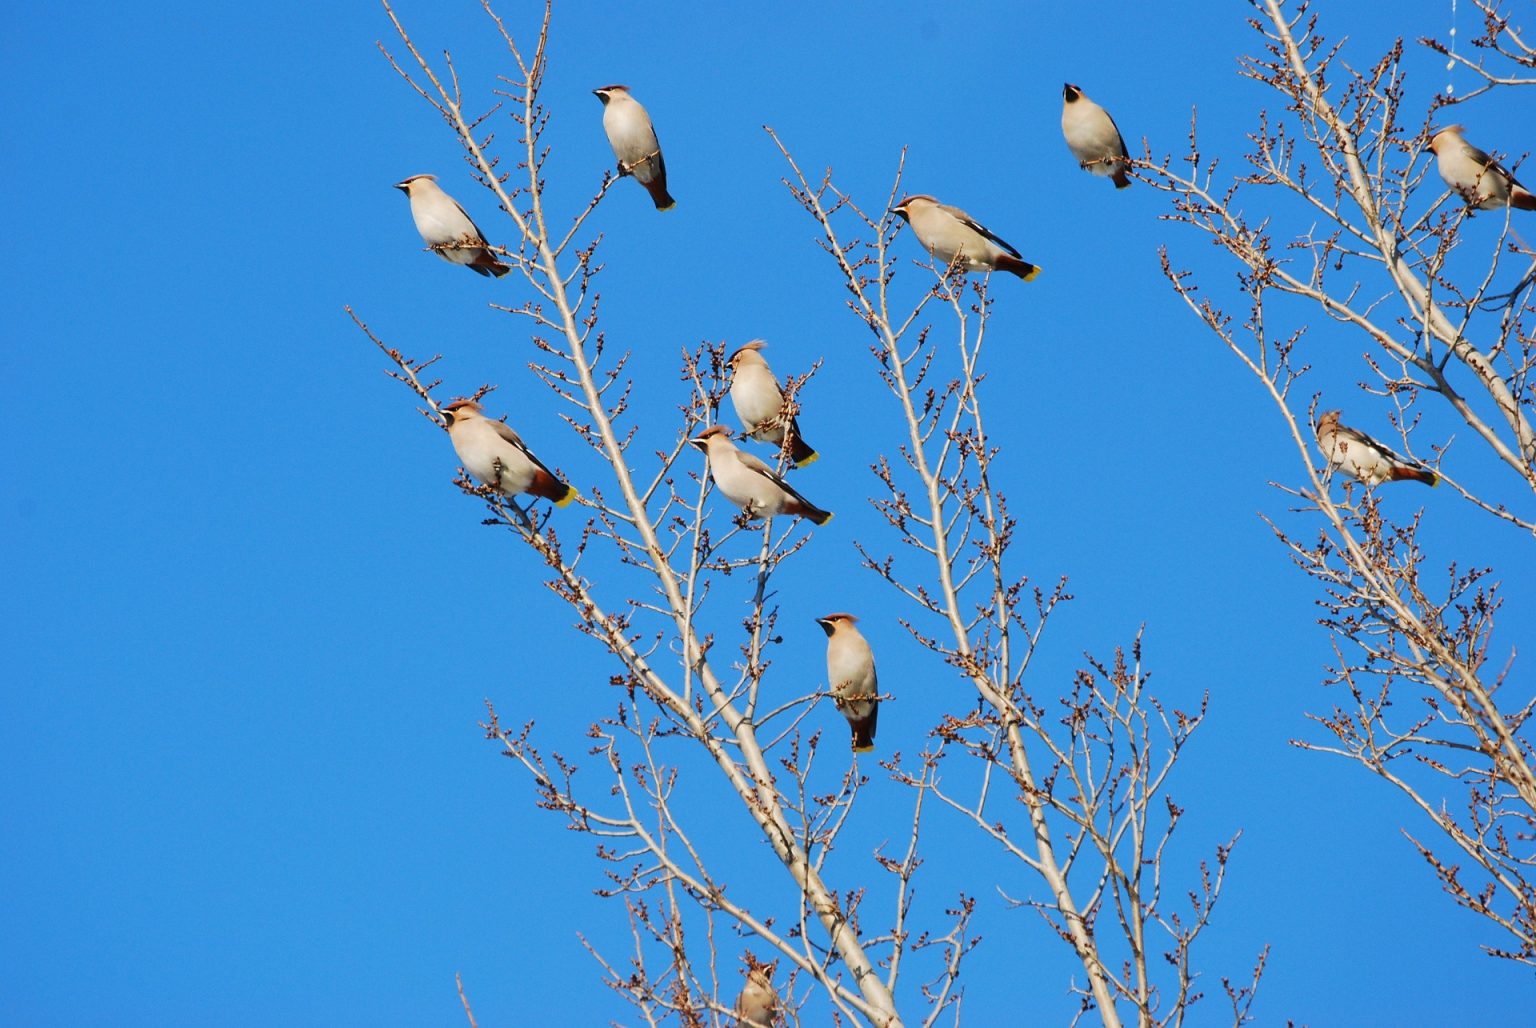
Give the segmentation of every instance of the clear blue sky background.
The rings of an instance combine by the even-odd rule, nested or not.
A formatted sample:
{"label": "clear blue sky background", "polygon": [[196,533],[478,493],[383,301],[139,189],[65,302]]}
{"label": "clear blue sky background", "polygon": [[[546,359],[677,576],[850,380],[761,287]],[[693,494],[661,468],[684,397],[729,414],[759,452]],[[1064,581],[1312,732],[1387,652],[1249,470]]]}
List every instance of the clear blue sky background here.
{"label": "clear blue sky background", "polygon": [[[490,283],[422,252],[396,180],[434,171],[495,240],[509,237],[438,117],[403,86],[373,47],[391,30],[376,5],[32,4],[12,11],[1,44],[8,194],[3,628],[8,667],[0,729],[0,1019],[11,1024],[462,1024],[452,974],[462,971],[483,1025],[633,1022],[577,942],[578,930],[623,960],[621,910],[590,895],[603,882],[589,842],[532,807],[529,786],[476,728],[484,697],[579,757],[582,725],[612,709],[608,662],[539,582],[539,565],[451,485],[455,458],[341,311],[346,303],[408,353],[439,353],[450,392],[499,382],[490,404],[581,485],[597,472],[530,373],[527,326],[486,306],[520,300],[519,278]],[[785,639],[770,687],[794,696],[821,683],[823,638],[810,618],[835,608],[861,613],[896,701],[881,714],[880,749],[915,753],[940,710],[970,704],[949,670],[924,659],[896,623],[898,598],[857,567],[854,538],[889,547],[866,503],[874,455],[895,450],[897,423],[813,226],[778,184],[784,169],[760,126],[772,123],[809,171],[826,165],[871,208],[884,200],[902,145],[910,146],[906,186],[966,207],[1046,269],[1034,284],[1002,281],[991,343],[991,428],[1007,444],[1005,484],[1022,522],[1019,564],[1043,584],[1069,573],[1077,600],[1057,617],[1032,682],[1037,695],[1066,689],[1083,650],[1106,656],[1143,624],[1158,693],[1187,708],[1209,690],[1212,712],[1173,787],[1189,814],[1178,857],[1196,860],[1241,827],[1227,892],[1200,959],[1209,992],[1274,946],[1257,1011],[1263,1023],[1436,1025],[1527,1022],[1536,1006],[1532,974],[1476,951],[1499,939],[1441,895],[1401,832],[1406,805],[1356,767],[1288,746],[1334,698],[1316,685],[1329,655],[1306,582],[1255,515],[1287,507],[1268,481],[1299,481],[1297,458],[1257,385],[1172,297],[1156,265],[1159,243],[1219,285],[1232,271],[1202,239],[1155,219],[1163,200],[1144,186],[1119,193],[1078,171],[1059,135],[1060,85],[1072,80],[1113,111],[1127,137],[1178,153],[1196,104],[1207,148],[1237,173],[1254,110],[1275,100],[1236,74],[1236,56],[1257,45],[1240,4],[1117,5],[1074,17],[1068,5],[976,4],[955,13],[913,3],[719,7],[569,4],[556,12],[548,85],[551,203],[571,211],[612,164],[592,87],[627,81],[657,119],[679,208],[657,216],[636,186],[621,182],[591,224],[606,234],[605,323],[612,345],[631,350],[646,440],[675,440],[680,348],[764,336],[781,374],[825,358],[801,422],[825,457],[796,482],[839,515],[780,584]],[[1073,960],[1029,912],[1006,910],[998,893],[1038,895],[1039,883],[959,825],[935,818],[922,901],[931,912],[966,885],[982,903],[965,1007],[968,1023],[1065,1023]],[[1536,597],[1531,541],[1467,510],[1449,490],[1401,489],[1387,503],[1398,517],[1424,503],[1431,565],[1497,563],[1510,594],[1493,662],[1501,665]],[[452,48],[466,87],[484,96],[508,65],[476,5],[405,1],[400,11],[426,52]],[[1328,3],[1323,28],[1365,65],[1395,36],[1447,35],[1450,3]],[[1355,392],[1362,341],[1319,323],[1312,340],[1317,385],[1364,429],[1386,433],[1386,412]],[[862,798],[843,853],[845,881],[873,880],[869,848],[905,831],[911,796],[879,777]],[[1473,102],[1461,115],[1475,141],[1517,154],[1536,145],[1536,93]],[[703,781],[696,796],[720,806],[720,844],[749,846],[768,909],[783,917],[794,903],[741,813]],[[1409,91],[1420,104],[1447,79],[1439,61],[1413,55]],[[531,41],[534,4],[502,12]],[[736,622],[740,597],[721,592],[718,626]],[[1455,427],[1431,409],[1425,431],[1444,439]],[[1530,673],[1517,663],[1511,689],[1529,695]],[[1486,245],[1494,218],[1466,229]],[[1219,1023],[1216,995],[1197,1023]]]}

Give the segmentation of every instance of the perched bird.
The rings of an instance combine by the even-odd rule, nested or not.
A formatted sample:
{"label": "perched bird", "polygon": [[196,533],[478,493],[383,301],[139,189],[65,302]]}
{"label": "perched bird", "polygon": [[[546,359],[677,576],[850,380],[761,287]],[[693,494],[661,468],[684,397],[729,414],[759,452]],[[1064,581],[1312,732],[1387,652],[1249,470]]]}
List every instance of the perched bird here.
{"label": "perched bird", "polygon": [[559,507],[567,506],[576,496],[576,491],[562,481],[529,450],[514,430],[504,422],[485,417],[481,405],[471,400],[459,400],[443,406],[441,410],[453,446],[465,469],[478,481],[507,496],[527,493],[552,500]]}
{"label": "perched bird", "polygon": [[1461,195],[1468,205],[1484,210],[1497,210],[1511,205],[1517,209],[1536,210],[1536,196],[1526,189],[1497,161],[1488,154],[1466,142],[1462,136],[1463,126],[1453,125],[1435,131],[1428,146],[1436,155],[1439,174],[1447,185]]}
{"label": "perched bird", "polygon": [[777,962],[761,963],[748,952],[746,959],[748,970],[745,983],[735,1002],[735,1012],[739,1028],[772,1028],[775,1020],[779,999],[771,981]]}
{"label": "perched bird", "polygon": [[1063,88],[1062,130],[1069,148],[1082,167],[1095,175],[1112,177],[1117,190],[1131,185],[1127,173],[1127,150],[1123,139],[1114,121],[1107,111],[1087,97],[1077,85],[1065,84]]}
{"label": "perched bird", "polygon": [[[778,382],[760,352],[767,344],[761,340],[753,340],[743,345],[727,359],[732,372],[730,396],[747,437],[781,446],[786,433],[782,418],[784,398]],[[792,462],[795,467],[801,467],[817,460],[819,454],[804,441],[796,417],[788,421]]]}
{"label": "perched bird", "polygon": [[1316,434],[1320,450],[1331,467],[1345,472],[1368,486],[1375,486],[1384,482],[1410,480],[1422,482],[1432,487],[1438,485],[1439,477],[1435,472],[1410,462],[1363,433],[1339,424],[1340,410],[1325,412],[1316,423]]}
{"label": "perched bird", "polygon": [[963,254],[965,267],[971,270],[1000,270],[1012,273],[1029,282],[1039,274],[1040,268],[1023,260],[1015,248],[988,230],[958,208],[943,204],[929,195],[913,195],[905,198],[891,210],[910,224],[919,241],[935,258],[948,264],[954,262],[957,255]]}
{"label": "perched bird", "polygon": [[834,613],[816,619],[828,637],[827,661],[829,686],[838,708],[848,720],[852,735],[852,749],[854,753],[873,751],[878,712],[878,686],[873,654],[867,642],[855,626],[856,618],[848,613]]}
{"label": "perched bird", "polygon": [[719,490],[730,501],[749,513],[750,517],[772,517],[782,513],[810,518],[818,526],[832,520],[833,514],[816,507],[802,496],[771,468],[758,458],[737,448],[731,441],[731,430],[716,424],[688,442],[707,454],[710,471]]}
{"label": "perched bird", "polygon": [[632,175],[646,188],[658,210],[670,210],[676,203],[667,191],[665,166],[657,136],[647,110],[629,94],[628,86],[610,85],[592,91],[604,104],[603,121],[604,130],[619,164],[619,175]]}
{"label": "perched bird", "polygon": [[485,238],[460,205],[437,185],[434,175],[415,175],[394,186],[407,194],[416,228],[425,242],[447,261],[467,266],[483,276],[502,276],[512,270],[488,250]]}

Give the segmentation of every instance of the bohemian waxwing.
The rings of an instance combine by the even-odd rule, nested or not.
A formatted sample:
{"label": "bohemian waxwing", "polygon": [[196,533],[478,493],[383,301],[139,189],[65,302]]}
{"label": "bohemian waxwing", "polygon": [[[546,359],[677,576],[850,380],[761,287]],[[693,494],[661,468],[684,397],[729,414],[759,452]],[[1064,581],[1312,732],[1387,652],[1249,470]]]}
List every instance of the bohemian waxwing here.
{"label": "bohemian waxwing", "polygon": [[1375,486],[1387,481],[1414,480],[1433,486],[1438,485],[1439,477],[1435,472],[1409,462],[1364,433],[1339,424],[1340,410],[1325,412],[1316,423],[1316,434],[1320,450],[1331,468],[1340,470],[1369,486]]}
{"label": "bohemian waxwing", "polygon": [[1127,151],[1123,138],[1114,121],[1107,111],[1087,97],[1077,85],[1065,84],[1063,88],[1062,129],[1069,148],[1082,167],[1095,175],[1112,177],[1117,190],[1131,185],[1127,173]]}
{"label": "bohemian waxwing", "polygon": [[777,962],[761,963],[749,952],[745,957],[748,969],[744,985],[736,1000],[734,1008],[739,1028],[770,1028],[774,1025],[779,999],[771,981]]}
{"label": "bohemian waxwing", "polygon": [[849,722],[852,736],[852,749],[854,753],[873,751],[878,712],[878,690],[876,670],[871,648],[855,626],[856,618],[848,613],[834,613],[816,619],[828,637],[827,660],[829,685],[837,707]]}
{"label": "bohemian waxwing", "polygon": [[[732,371],[730,397],[747,436],[756,440],[782,446],[786,429],[781,418],[784,398],[778,382],[760,352],[767,344],[761,340],[754,340],[745,344],[729,357],[728,364]],[[801,467],[815,461],[820,455],[803,440],[796,418],[791,418],[788,425],[793,466]]]}
{"label": "bohemian waxwing", "polygon": [[731,430],[716,424],[688,442],[706,453],[710,471],[718,489],[727,499],[749,513],[752,518],[772,517],[782,513],[806,517],[821,526],[834,517],[832,513],[819,509],[802,496],[771,468],[758,458],[737,448],[731,441]]}
{"label": "bohemian waxwing", "polygon": [[1464,140],[1461,125],[1453,125],[1435,131],[1428,146],[1436,155],[1439,174],[1447,185],[1461,195],[1468,205],[1484,210],[1497,210],[1511,205],[1518,209],[1536,210],[1536,196],[1527,190],[1494,158]]}
{"label": "bohemian waxwing", "polygon": [[964,266],[971,270],[1000,270],[1012,273],[1029,282],[1039,274],[1040,268],[1023,260],[1016,249],[981,225],[959,208],[943,204],[929,195],[913,195],[905,198],[891,210],[907,221],[921,244],[937,259],[946,264],[954,262],[958,254],[964,254]]}
{"label": "bohemian waxwing", "polygon": [[512,270],[488,250],[485,238],[459,204],[436,184],[436,177],[432,175],[416,175],[397,183],[395,187],[407,193],[415,226],[425,242],[446,261],[467,266],[483,276],[502,276]]}
{"label": "bohemian waxwing", "polygon": [[481,405],[471,400],[459,400],[443,406],[441,410],[453,446],[464,468],[478,481],[509,497],[525,493],[552,500],[559,507],[567,506],[577,496],[576,491],[562,481],[536,457],[506,423],[485,417]]}
{"label": "bohemian waxwing", "polygon": [[610,85],[592,91],[604,104],[603,121],[604,130],[619,164],[619,176],[632,174],[649,192],[656,208],[665,212],[676,204],[667,191],[665,166],[657,136],[647,110],[629,94],[628,86]]}

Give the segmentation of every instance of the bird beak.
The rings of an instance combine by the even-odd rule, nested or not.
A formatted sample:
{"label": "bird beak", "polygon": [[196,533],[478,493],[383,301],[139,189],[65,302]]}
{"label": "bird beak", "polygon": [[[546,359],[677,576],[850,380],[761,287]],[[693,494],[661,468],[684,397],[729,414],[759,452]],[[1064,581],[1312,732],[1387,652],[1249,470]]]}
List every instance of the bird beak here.
{"label": "bird beak", "polygon": [[409,182],[401,182],[394,185],[394,187],[404,192],[409,193]]}
{"label": "bird beak", "polygon": [[450,427],[454,421],[454,414],[449,411],[443,410],[439,412],[443,420],[444,427]]}
{"label": "bird beak", "polygon": [[701,438],[692,438],[688,440],[689,444],[702,451],[707,452],[708,446],[708,440]]}
{"label": "bird beak", "polygon": [[833,623],[827,618],[815,618],[816,623],[821,626],[826,634],[831,635],[834,629]]}

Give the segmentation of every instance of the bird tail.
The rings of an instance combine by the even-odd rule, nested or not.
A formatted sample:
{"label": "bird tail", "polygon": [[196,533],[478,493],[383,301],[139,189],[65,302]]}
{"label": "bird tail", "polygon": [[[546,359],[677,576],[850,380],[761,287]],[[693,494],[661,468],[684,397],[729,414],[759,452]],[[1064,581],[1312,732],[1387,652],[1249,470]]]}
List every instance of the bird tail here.
{"label": "bird tail", "polygon": [[1123,166],[1118,166],[1113,174],[1113,181],[1117,189],[1123,189],[1129,187],[1131,183]]}
{"label": "bird tail", "polygon": [[650,181],[643,183],[650,194],[656,209],[661,212],[672,209],[677,204],[668,192],[664,173]]}
{"label": "bird tail", "polygon": [[1409,480],[1421,482],[1433,488],[1439,484],[1440,478],[1435,472],[1425,469],[1406,466],[1394,466],[1392,470],[1392,481],[1402,481]]}
{"label": "bird tail", "polygon": [[792,438],[791,458],[795,468],[805,467],[819,459],[819,454],[805,442],[799,435],[795,434]]}
{"label": "bird tail", "polygon": [[1002,254],[997,259],[997,268],[1016,275],[1027,282],[1037,277],[1041,269],[1037,266],[1008,254]]}
{"label": "bird tail", "polygon": [[813,504],[782,480],[778,480],[779,485],[788,495],[788,500],[783,509],[784,513],[809,518],[818,526],[823,525],[833,519],[833,513],[820,509]]}
{"label": "bird tail", "polygon": [[480,251],[476,256],[474,261],[469,265],[472,269],[483,276],[503,277],[510,272],[511,267],[500,261],[490,251]]}
{"label": "bird tail", "polygon": [[1515,208],[1525,210],[1536,210],[1536,195],[1520,187],[1517,186],[1511,190],[1510,204]]}
{"label": "bird tail", "polygon": [[869,717],[849,720],[852,734],[852,750],[855,754],[874,751],[874,739],[878,707],[875,707],[876,713],[872,713]]}
{"label": "bird tail", "polygon": [[528,490],[532,495],[551,500],[558,507],[563,508],[573,502],[579,494],[566,483],[541,470],[536,473],[533,481]]}

